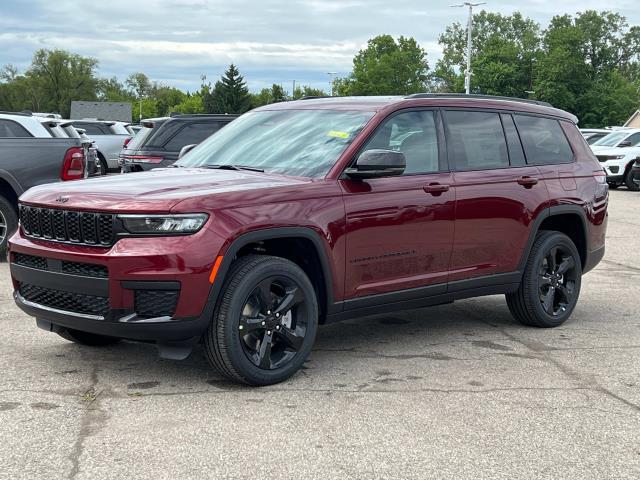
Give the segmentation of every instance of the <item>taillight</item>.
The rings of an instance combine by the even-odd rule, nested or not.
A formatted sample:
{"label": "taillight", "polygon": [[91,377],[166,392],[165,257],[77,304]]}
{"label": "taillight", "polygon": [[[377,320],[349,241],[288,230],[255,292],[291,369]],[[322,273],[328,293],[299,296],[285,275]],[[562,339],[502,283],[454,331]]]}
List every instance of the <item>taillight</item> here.
{"label": "taillight", "polygon": [[126,148],[128,144],[129,144],[132,139],[132,137],[129,137],[125,139],[123,144],[123,148]]}
{"label": "taillight", "polygon": [[83,148],[79,147],[73,147],[66,150],[61,173],[61,180],[64,181],[83,179],[84,175],[85,161]]}
{"label": "taillight", "polygon": [[140,163],[151,163],[156,164],[162,162],[164,159],[164,157],[158,156],[135,155],[134,155],[128,155],[123,158],[131,162]]}

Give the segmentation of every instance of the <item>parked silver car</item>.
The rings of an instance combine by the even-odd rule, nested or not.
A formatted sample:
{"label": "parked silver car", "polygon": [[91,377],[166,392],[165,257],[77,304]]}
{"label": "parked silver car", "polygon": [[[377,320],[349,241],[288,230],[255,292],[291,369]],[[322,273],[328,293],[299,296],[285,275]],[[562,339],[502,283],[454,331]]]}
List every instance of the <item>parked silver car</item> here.
{"label": "parked silver car", "polygon": [[132,138],[132,134],[129,128],[129,124],[125,122],[94,120],[92,119],[84,119],[80,120],[69,120],[74,127],[83,129],[88,137],[93,140],[97,149],[97,154],[101,172],[105,174],[110,170],[117,170],[119,155],[126,141]]}

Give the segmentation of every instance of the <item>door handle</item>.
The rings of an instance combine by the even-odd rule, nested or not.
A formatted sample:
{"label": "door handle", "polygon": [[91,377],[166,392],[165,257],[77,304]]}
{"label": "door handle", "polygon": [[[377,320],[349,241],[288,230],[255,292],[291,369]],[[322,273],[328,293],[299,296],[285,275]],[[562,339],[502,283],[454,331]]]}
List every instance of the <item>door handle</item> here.
{"label": "door handle", "polygon": [[423,188],[425,192],[430,194],[434,196],[438,196],[445,192],[449,191],[450,187],[451,186],[437,183],[432,183],[430,184],[423,187]]}
{"label": "door handle", "polygon": [[517,179],[517,183],[522,186],[526,188],[530,188],[537,184],[538,184],[539,180],[538,178],[526,176],[524,176]]}

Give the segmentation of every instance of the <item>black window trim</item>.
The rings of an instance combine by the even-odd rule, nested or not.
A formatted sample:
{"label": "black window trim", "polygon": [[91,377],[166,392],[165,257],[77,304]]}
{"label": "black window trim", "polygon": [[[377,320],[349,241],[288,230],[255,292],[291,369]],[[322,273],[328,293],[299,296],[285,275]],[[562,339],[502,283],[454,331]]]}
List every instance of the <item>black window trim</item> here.
{"label": "black window trim", "polygon": [[[549,115],[537,114],[526,112],[513,111],[512,113],[513,121],[521,141],[521,143],[525,157],[526,165],[529,166],[542,166],[565,165],[569,165],[577,162],[577,155],[573,145],[563,128],[560,122],[564,121],[568,123],[573,123],[566,119]],[[559,128],[568,144],[572,153],[571,161],[559,163],[534,163],[529,161],[526,150],[522,141],[521,135],[515,117],[517,115],[544,118],[551,120],[555,120],[558,124]]]}
{"label": "black window trim", "polygon": [[8,122],[18,126],[19,128],[23,130],[27,133],[27,137],[0,137],[1,138],[34,138],[35,136],[26,128],[18,122],[12,119],[5,118],[1,118],[0,120]]}
{"label": "black window trim", "polygon": [[[444,173],[450,173],[451,169],[448,163],[447,150],[444,131],[444,125],[440,107],[436,106],[423,107],[417,106],[393,111],[383,118],[376,127],[367,137],[363,139],[361,146],[349,161],[340,175],[337,179],[344,180],[352,180],[346,175],[345,171],[353,166],[370,140],[376,135],[386,122],[398,115],[418,111],[432,111],[434,114],[434,120],[438,144],[438,163],[439,167],[438,171],[432,172],[413,173],[400,175],[393,177],[381,177],[384,178],[407,178],[419,176],[436,175]],[[370,179],[366,181],[376,180]]]}

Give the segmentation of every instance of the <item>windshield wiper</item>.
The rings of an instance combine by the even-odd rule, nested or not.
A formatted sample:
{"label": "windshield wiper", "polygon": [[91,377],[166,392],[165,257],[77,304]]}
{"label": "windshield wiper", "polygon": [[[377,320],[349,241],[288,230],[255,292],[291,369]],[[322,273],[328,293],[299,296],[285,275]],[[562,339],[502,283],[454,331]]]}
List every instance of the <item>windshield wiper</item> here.
{"label": "windshield wiper", "polygon": [[264,172],[263,169],[247,166],[240,165],[224,164],[217,165],[206,165],[199,167],[202,168],[212,169],[233,170],[244,170],[258,172]]}

